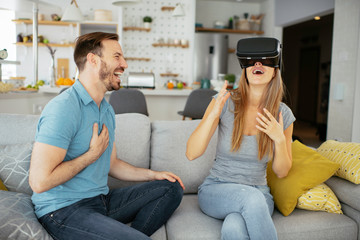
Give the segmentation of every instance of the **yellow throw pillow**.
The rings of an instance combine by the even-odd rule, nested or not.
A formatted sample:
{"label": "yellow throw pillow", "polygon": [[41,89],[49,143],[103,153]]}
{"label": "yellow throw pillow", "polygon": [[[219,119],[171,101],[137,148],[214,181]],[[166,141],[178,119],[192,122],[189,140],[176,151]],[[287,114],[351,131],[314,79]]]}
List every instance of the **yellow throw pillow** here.
{"label": "yellow throw pillow", "polygon": [[0,190],[8,191],[8,190],[1,180],[0,178]]}
{"label": "yellow throw pillow", "polygon": [[286,177],[282,178],[278,178],[272,170],[272,161],[269,162],[267,169],[267,178],[270,189],[273,196],[275,205],[284,216],[288,216],[295,208],[299,197],[310,189],[322,183],[332,176],[339,166],[340,165],[325,158],[315,151],[299,142],[296,141],[292,143],[292,161],[293,159],[292,167]]}
{"label": "yellow throw pillow", "polygon": [[329,188],[326,184],[322,183],[311,189],[307,192],[298,198],[298,202],[296,207],[301,209],[317,211],[326,211],[326,212],[342,214],[341,205],[333,191]]}
{"label": "yellow throw pillow", "polygon": [[344,142],[340,142],[332,140],[328,140],[322,144],[317,150],[318,153],[332,161],[340,164],[340,168],[336,171],[335,175],[347,180],[356,184],[360,184],[360,143]]}

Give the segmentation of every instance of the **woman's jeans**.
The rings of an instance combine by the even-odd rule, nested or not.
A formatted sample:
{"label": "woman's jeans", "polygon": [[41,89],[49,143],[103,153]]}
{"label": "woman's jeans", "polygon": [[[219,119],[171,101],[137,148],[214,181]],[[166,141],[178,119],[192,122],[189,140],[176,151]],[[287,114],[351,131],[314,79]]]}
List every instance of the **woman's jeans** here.
{"label": "woman's jeans", "polygon": [[[147,239],[166,222],[179,205],[183,195],[183,190],[178,182],[173,183],[166,180],[154,181],[123,188],[111,190],[107,195],[101,195],[91,198],[84,199],[71,205],[42,216],[39,220],[54,239],[63,239],[67,240],[74,239],[79,240],[84,239],[89,240],[110,239],[108,240],[123,239],[132,239],[136,240]],[[131,227],[125,224],[132,222]]]}
{"label": "woman's jeans", "polygon": [[252,186],[234,183],[230,183],[222,182],[215,178],[208,177],[200,187],[198,195],[200,207],[205,214],[218,219],[224,219],[223,225],[221,231],[221,238],[225,240],[232,239],[248,239],[255,240],[264,239],[268,240],[277,239],[277,234],[271,217],[274,207],[273,199],[268,186]]}

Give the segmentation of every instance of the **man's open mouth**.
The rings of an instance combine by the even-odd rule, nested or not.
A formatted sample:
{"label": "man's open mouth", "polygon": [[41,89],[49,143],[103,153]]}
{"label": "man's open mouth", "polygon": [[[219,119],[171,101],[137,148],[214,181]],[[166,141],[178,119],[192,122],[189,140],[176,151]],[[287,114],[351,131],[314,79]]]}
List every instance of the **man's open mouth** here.
{"label": "man's open mouth", "polygon": [[122,72],[114,72],[114,74],[119,80],[122,74]]}

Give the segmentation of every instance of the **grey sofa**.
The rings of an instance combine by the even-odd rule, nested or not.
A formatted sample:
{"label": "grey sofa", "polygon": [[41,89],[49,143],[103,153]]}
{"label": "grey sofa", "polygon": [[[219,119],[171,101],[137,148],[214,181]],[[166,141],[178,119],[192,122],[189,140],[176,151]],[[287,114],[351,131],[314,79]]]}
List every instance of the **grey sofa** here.
{"label": "grey sofa", "polygon": [[[197,189],[207,175],[214,159],[217,138],[215,133],[205,154],[197,160],[189,162],[185,157],[186,141],[199,122],[199,120],[189,121],[156,121],[151,123],[148,117],[140,114],[121,114],[116,116],[116,144],[119,157],[124,160],[134,165],[155,170],[165,170],[172,171],[181,177],[186,187],[185,193],[181,204],[166,224],[150,237],[154,239],[167,239],[171,240],[200,239],[220,239],[221,220],[212,218],[202,213],[198,205],[197,194]],[[0,239],[51,239],[35,217],[30,197],[31,191],[27,181],[29,162],[38,116],[27,115],[0,114],[0,177],[10,191],[0,191]],[[295,239],[333,239],[360,240],[359,228],[360,224],[360,187],[337,177],[333,177],[326,182],[335,193],[341,202],[344,215],[322,212],[317,212],[297,209],[286,218],[275,209],[273,219],[280,239],[288,240]],[[109,188],[120,187],[135,183],[128,183],[109,178]]]}

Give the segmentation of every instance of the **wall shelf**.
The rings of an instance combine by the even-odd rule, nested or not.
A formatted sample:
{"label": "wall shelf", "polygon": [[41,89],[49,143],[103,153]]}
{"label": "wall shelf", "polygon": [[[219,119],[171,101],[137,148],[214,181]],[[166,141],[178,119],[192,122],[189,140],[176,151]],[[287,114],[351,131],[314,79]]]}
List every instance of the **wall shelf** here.
{"label": "wall shelf", "polygon": [[[38,21],[38,25],[52,25],[67,26],[71,25],[75,26],[78,24],[75,22],[70,22],[54,21]],[[33,22],[32,20],[20,19],[16,19],[11,21],[15,22],[13,23],[19,24],[23,24],[21,23],[28,24],[32,24]]]}
{"label": "wall shelf", "polygon": [[160,76],[163,77],[178,77],[179,75],[180,74],[172,73],[160,73]]}
{"label": "wall shelf", "polygon": [[175,7],[169,6],[163,6],[162,8],[161,6],[161,11],[172,11],[176,8]]}
{"label": "wall shelf", "polygon": [[148,32],[151,31],[151,28],[136,27],[123,27],[123,30],[126,31],[144,31]]}
{"label": "wall shelf", "polygon": [[[51,43],[46,44],[49,45],[51,47],[73,47],[76,45],[73,43],[67,44]],[[33,45],[33,43],[31,42],[25,42],[27,43],[22,42],[18,42],[14,44],[18,45],[16,46],[21,46],[32,47]],[[38,46],[41,47],[45,47],[47,46],[43,43],[38,43]]]}
{"label": "wall shelf", "polygon": [[185,48],[189,48],[189,45],[172,44],[161,43],[153,43],[152,46],[157,47],[178,47]]}
{"label": "wall shelf", "polygon": [[125,60],[130,61],[149,61],[152,59],[148,58],[144,58],[130,57],[126,57]]}
{"label": "wall shelf", "polygon": [[244,30],[225,29],[209,28],[200,28],[198,27],[194,29],[196,30],[194,31],[199,32],[208,32],[225,33],[243,34],[255,34],[260,35],[265,33],[262,31]]}

